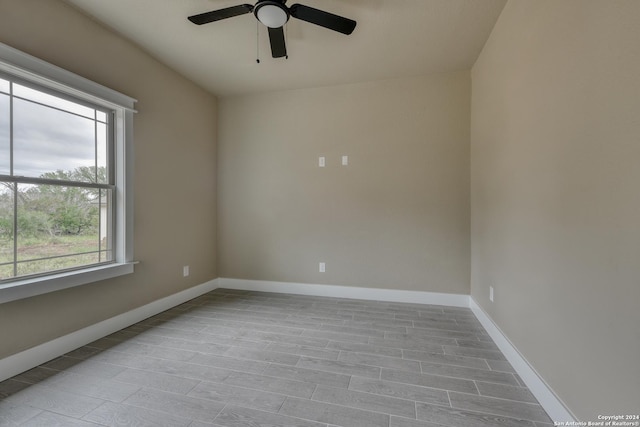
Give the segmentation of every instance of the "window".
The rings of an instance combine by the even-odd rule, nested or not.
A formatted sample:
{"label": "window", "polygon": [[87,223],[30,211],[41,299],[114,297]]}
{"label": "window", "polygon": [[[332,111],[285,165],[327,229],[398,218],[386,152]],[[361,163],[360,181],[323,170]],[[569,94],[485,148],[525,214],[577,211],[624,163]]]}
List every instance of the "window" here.
{"label": "window", "polygon": [[113,192],[115,188],[110,159],[113,153],[111,112],[97,105],[82,103],[20,83],[9,77],[0,75],[0,242],[0,280],[4,280],[113,262]]}
{"label": "window", "polygon": [[0,44],[0,302],[21,298],[132,272],[132,247],[131,126],[134,100],[8,47]]}

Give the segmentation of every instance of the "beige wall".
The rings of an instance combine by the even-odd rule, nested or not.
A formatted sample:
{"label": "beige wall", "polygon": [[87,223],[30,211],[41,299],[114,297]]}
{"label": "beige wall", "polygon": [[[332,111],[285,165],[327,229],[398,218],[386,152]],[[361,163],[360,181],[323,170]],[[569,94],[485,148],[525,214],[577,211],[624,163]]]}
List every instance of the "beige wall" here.
{"label": "beige wall", "polygon": [[[580,420],[595,420],[598,414],[638,414],[640,398],[640,166],[640,2],[636,0],[589,1],[581,0],[510,0],[472,71],[471,179],[472,185],[472,294]],[[489,286],[495,287],[495,303],[488,302]]]}
{"label": "beige wall", "polygon": [[[215,216],[216,99],[161,64],[128,42],[57,0],[0,0],[0,42],[4,43],[138,99],[134,125],[135,151],[135,256],[141,262],[133,275],[0,305],[0,358],[50,340],[216,277]],[[191,266],[191,277],[182,278],[182,266],[187,264]]]}
{"label": "beige wall", "polygon": [[[428,291],[469,294],[469,164],[470,78],[469,71],[407,79],[279,92],[221,99],[219,104],[218,219],[219,272],[222,277]],[[350,164],[346,168],[340,165],[341,155],[348,155]],[[326,156],[326,168],[318,168],[318,156]],[[318,273],[318,262],[326,262],[326,273]]]}

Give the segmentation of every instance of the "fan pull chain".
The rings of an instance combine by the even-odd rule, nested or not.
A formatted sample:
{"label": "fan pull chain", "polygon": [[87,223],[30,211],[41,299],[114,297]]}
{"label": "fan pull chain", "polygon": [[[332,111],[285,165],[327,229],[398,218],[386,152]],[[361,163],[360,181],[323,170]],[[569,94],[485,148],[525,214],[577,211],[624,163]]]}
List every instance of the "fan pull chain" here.
{"label": "fan pull chain", "polygon": [[[287,26],[285,22],[284,28],[285,44],[285,46],[289,46],[288,37],[288,30],[287,32],[288,24]],[[288,52],[285,56],[285,59],[289,60],[288,59]]]}
{"label": "fan pull chain", "polygon": [[259,24],[257,20],[256,21],[256,41],[257,39],[256,46],[256,55],[257,59],[256,60],[257,63],[260,64],[259,49]]}

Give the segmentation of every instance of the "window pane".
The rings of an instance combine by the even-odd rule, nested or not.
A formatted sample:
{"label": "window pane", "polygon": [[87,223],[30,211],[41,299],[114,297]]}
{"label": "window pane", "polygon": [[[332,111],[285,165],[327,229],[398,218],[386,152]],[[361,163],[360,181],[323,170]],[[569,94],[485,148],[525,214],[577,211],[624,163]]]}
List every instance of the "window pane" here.
{"label": "window pane", "polygon": [[99,262],[97,253],[92,253],[88,254],[74,255],[55,258],[44,259],[32,261],[18,262],[17,267],[18,272],[17,276],[21,276],[41,273],[78,267]]}
{"label": "window pane", "polygon": [[0,94],[0,174],[10,175],[10,99],[8,95]]}
{"label": "window pane", "polygon": [[98,121],[105,122],[107,121],[107,113],[106,113],[102,111],[96,110],[96,118]]}
{"label": "window pane", "polygon": [[0,182],[0,280],[13,277],[13,263],[14,259],[13,254],[14,244],[13,203],[13,192],[14,184],[4,182]]}
{"label": "window pane", "polygon": [[14,83],[13,86],[13,95],[43,104],[57,108],[89,118],[93,119],[95,114],[95,109],[49,94]]}
{"label": "window pane", "polygon": [[109,261],[113,261],[112,243],[112,234],[113,222],[111,205],[112,207],[112,201],[113,191],[112,190],[100,190],[99,210],[99,220],[100,224],[99,229],[100,259],[101,262]]}
{"label": "window pane", "polygon": [[100,245],[100,217],[101,205],[99,199],[100,190],[66,186],[19,184],[19,191],[17,217],[18,221],[17,250],[18,269],[19,275],[34,274],[45,271],[71,268],[99,261]]}
{"label": "window pane", "polygon": [[96,157],[98,169],[97,178],[97,182],[105,184],[109,183],[107,173],[108,168],[107,161],[108,156],[107,145],[107,140],[108,136],[107,125],[103,123],[96,123]]}
{"label": "window pane", "polygon": [[2,79],[0,79],[0,92],[9,93],[10,91],[10,85],[9,81]]}
{"label": "window pane", "polygon": [[5,265],[0,265],[0,280],[10,279],[10,278],[14,277],[13,272],[13,264],[3,264]]}
{"label": "window pane", "polygon": [[14,176],[43,177],[57,179],[77,180],[91,182],[95,179],[90,172],[85,176],[74,177],[71,172],[84,168],[95,168],[95,121],[77,116],[19,99],[14,99]]}

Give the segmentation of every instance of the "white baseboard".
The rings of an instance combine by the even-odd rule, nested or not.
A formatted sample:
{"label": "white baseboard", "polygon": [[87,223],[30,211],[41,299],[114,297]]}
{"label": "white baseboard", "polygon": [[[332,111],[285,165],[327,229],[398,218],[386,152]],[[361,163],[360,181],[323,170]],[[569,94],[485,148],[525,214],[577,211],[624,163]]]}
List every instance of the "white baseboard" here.
{"label": "white baseboard", "polygon": [[218,278],[218,287],[231,289],[294,294],[332,297],[381,301],[442,305],[469,308],[469,295],[386,289],[328,285],[308,284],[299,283],[236,279],[228,278]]}
{"label": "white baseboard", "polygon": [[50,341],[0,360],[0,381],[5,380],[87,344],[157,314],[218,288],[216,279],[204,283],[150,303],[143,306]]}
{"label": "white baseboard", "polygon": [[553,421],[560,422],[575,422],[577,419],[537,372],[528,362],[500,329],[476,302],[473,298],[470,297],[470,307],[476,317],[481,323],[493,340],[524,382]]}

